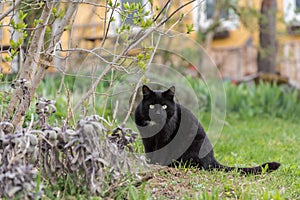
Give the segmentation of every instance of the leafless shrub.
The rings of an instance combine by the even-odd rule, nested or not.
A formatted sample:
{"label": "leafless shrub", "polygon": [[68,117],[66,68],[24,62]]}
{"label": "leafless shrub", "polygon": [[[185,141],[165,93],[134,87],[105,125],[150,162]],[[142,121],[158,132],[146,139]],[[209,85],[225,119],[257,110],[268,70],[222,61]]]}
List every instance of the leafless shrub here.
{"label": "leafless shrub", "polygon": [[111,135],[108,137],[111,142],[117,144],[118,148],[123,150],[127,147],[132,153],[134,150],[132,144],[135,141],[138,134],[137,133],[132,131],[132,129],[126,128],[118,127],[114,129],[112,135]]}
{"label": "leafless shrub", "polygon": [[[32,121],[27,127],[13,133],[6,134],[2,131],[2,127],[13,126],[1,121],[0,128],[1,133],[0,136],[0,183],[1,197],[15,197],[22,194],[22,197],[31,199],[36,197],[35,191],[36,185],[35,179],[38,170],[41,170],[41,176],[52,184],[56,184],[59,178],[72,174],[78,180],[78,184],[84,184],[92,194],[100,194],[103,189],[121,179],[124,175],[133,174],[136,178],[138,170],[134,165],[146,165],[144,159],[130,153],[126,149],[133,151],[132,143],[135,142],[137,134],[130,129],[121,127],[115,128],[112,132],[106,127],[112,127],[105,119],[97,115],[89,116],[79,120],[75,129],[69,128],[63,120],[61,125],[51,126],[46,122],[51,113],[56,110],[54,102],[46,99],[40,99],[36,106],[36,111],[38,118],[36,122]],[[38,196],[42,196],[41,188],[38,192]]]}
{"label": "leafless shrub", "polygon": [[37,189],[37,184],[35,180],[38,170],[39,169],[32,164],[37,160],[37,156],[38,148],[37,150],[38,140],[36,136],[25,131],[27,130],[18,131],[13,134],[3,134],[2,125],[11,126],[6,123],[2,123],[1,121],[0,126],[0,168],[0,197],[13,198],[17,197],[23,199],[34,199],[42,196],[42,192],[41,187]]}
{"label": "leafless shrub", "polygon": [[38,123],[42,125],[41,129],[42,128],[43,129],[47,128],[47,120],[50,116],[51,114],[56,112],[55,101],[51,100],[43,99],[45,98],[40,98],[38,102],[36,104],[36,113],[38,116]]}
{"label": "leafless shrub", "polygon": [[26,165],[22,164],[20,160],[14,159],[7,165],[3,164],[0,168],[0,191],[1,197],[5,197],[10,199],[14,198],[27,199],[34,199],[37,197],[41,197],[42,195],[41,186],[36,195],[37,182],[36,184],[35,179],[35,178],[37,174],[37,169],[32,166],[34,165]]}

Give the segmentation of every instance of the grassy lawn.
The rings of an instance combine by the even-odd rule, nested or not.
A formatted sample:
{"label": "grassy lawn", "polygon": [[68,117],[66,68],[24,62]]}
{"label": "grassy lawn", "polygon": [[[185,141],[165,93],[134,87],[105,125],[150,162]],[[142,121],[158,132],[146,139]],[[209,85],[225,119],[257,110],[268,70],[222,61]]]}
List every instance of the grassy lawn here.
{"label": "grassy lawn", "polygon": [[[244,119],[235,114],[228,114],[225,126],[222,133],[218,138],[210,137],[212,141],[216,141],[215,152],[217,159],[224,164],[234,166],[251,166],[261,164],[267,161],[279,161],[282,165],[279,170],[270,174],[241,176],[235,172],[225,173],[216,171],[212,172],[202,171],[195,169],[180,168],[180,169],[165,168],[152,172],[149,180],[137,188],[128,185],[127,197],[131,199],[190,199],[300,199],[300,162],[299,151],[300,135],[299,133],[300,125],[293,121],[276,118],[262,117],[255,117]],[[209,121],[209,115],[202,115],[202,121],[205,128]]]}
{"label": "grassy lawn", "polygon": [[[300,114],[299,93],[289,88],[262,84],[255,86],[240,85],[236,87],[225,83],[227,98],[227,114],[222,134],[208,135],[214,145],[215,155],[218,161],[224,165],[245,167],[258,165],[271,161],[276,161],[281,163],[279,170],[269,174],[241,176],[236,172],[227,173],[216,171],[209,172],[186,167],[172,168],[157,166],[152,166],[141,173],[138,169],[130,169],[139,174],[139,179],[132,174],[127,172],[114,182],[110,182],[113,167],[102,168],[106,175],[106,179],[99,183],[104,183],[98,196],[92,196],[87,185],[81,184],[82,180],[71,177],[75,174],[67,174],[58,178],[56,182],[51,182],[46,177],[42,177],[44,192],[43,199],[131,199],[135,200],[146,199],[248,199],[300,199],[300,127],[299,120]],[[55,98],[57,110],[48,120],[50,124],[65,118],[67,113],[67,98],[63,94]],[[56,94],[55,88],[61,83],[53,77],[43,83],[39,89],[40,94],[50,99],[54,98]],[[210,121],[210,103],[198,117],[206,131]],[[193,80],[195,92],[201,94],[210,102],[210,94],[202,88],[197,80]],[[94,111],[101,114],[103,107],[103,99],[97,98]],[[136,152],[143,154],[143,146],[140,139],[134,143]],[[30,122],[31,114],[35,111],[34,103],[26,119]],[[99,93],[105,91],[106,85],[99,85]],[[127,127],[136,130],[135,124],[128,123]],[[113,111],[108,107],[107,116]],[[66,82],[72,86],[72,79]],[[87,104],[87,108],[91,106]]]}

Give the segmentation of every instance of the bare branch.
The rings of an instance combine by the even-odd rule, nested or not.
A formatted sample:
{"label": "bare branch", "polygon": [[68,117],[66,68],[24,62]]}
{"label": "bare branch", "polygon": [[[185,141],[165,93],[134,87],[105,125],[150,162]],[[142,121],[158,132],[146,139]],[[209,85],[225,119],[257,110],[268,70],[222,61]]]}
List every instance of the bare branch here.
{"label": "bare branch", "polygon": [[65,28],[70,22],[75,12],[78,9],[79,1],[80,0],[73,2],[68,9],[60,24],[57,29],[55,33],[51,43],[55,45],[57,43],[58,43],[63,33]]}
{"label": "bare branch", "polygon": [[[108,36],[109,28],[110,30],[111,20],[113,16],[113,12],[114,13],[117,2],[116,0],[115,3],[112,9],[111,16],[110,14],[109,21],[107,27],[108,28],[105,28],[107,19],[106,20],[107,14],[107,12],[105,12],[104,27],[103,32],[104,30],[104,37],[102,41],[100,46],[103,47]],[[107,5],[107,2],[106,3]],[[107,7],[106,8],[107,10]]]}
{"label": "bare branch", "polygon": [[[123,122],[123,127],[126,124],[129,118],[133,108],[136,98],[138,90],[139,87],[142,81],[143,77],[141,77],[138,82],[135,88],[130,106],[126,116]],[[160,42],[161,36],[163,34],[160,34],[157,40],[157,41],[156,45],[148,62],[147,67],[148,69],[154,58],[154,56],[156,52]],[[166,10],[166,16],[165,14],[164,19],[167,17],[167,14],[170,8],[170,6],[169,1],[164,8],[163,10]],[[165,25],[164,23],[163,25]]]}
{"label": "bare branch", "polygon": [[[50,12],[52,8],[53,7],[49,8],[48,6],[44,5],[44,7],[43,11],[41,15],[41,21],[37,27],[38,27],[34,32],[33,38],[28,51],[28,55],[23,66],[24,67],[20,69],[20,78],[25,78],[23,79],[31,80],[34,72],[35,72],[38,63],[39,55],[40,54],[36,52],[40,52],[43,42],[46,27],[45,24],[47,24],[49,20],[50,16]],[[17,106],[17,105],[22,94],[22,93],[21,89],[17,88],[14,92],[4,115],[4,120],[7,121],[12,117],[13,111],[17,108],[18,108],[17,112],[19,116],[15,116],[13,121],[16,123],[12,123],[15,125],[20,122],[22,110],[21,106]]]}
{"label": "bare branch", "polygon": [[153,20],[154,22],[158,20],[159,16],[164,12],[169,4],[170,4],[171,0],[168,0],[168,1],[157,15]]}
{"label": "bare branch", "polygon": [[165,23],[171,18],[179,11],[190,4],[196,1],[197,0],[192,0],[182,5],[175,10],[164,20],[159,24],[164,24]]}
{"label": "bare branch", "polygon": [[[32,42],[30,46],[28,51],[28,55],[26,58],[24,65],[21,69],[20,77],[26,79],[30,82],[32,81],[33,75],[35,72],[38,64],[39,58],[39,54],[35,52],[40,52],[41,49],[43,44],[46,26],[44,25],[47,24],[50,18],[51,14],[50,14],[52,9],[54,5],[54,3],[49,3],[47,6],[45,3],[44,8],[41,17],[42,21],[44,24],[39,24],[38,26],[42,27],[35,30]],[[25,116],[25,112],[29,107],[32,96],[31,88],[30,87],[29,93],[25,96],[23,95],[24,100],[20,102],[20,104],[13,118],[12,123],[15,127],[19,127],[23,124]],[[13,105],[13,109],[14,108],[18,101],[18,99],[14,100],[15,99],[12,99],[9,106]],[[15,94],[19,94],[19,89],[15,89]],[[32,88],[32,86],[34,85],[30,84]]]}
{"label": "bare branch", "polygon": [[38,63],[40,55],[36,52],[40,52],[42,47],[44,43],[44,37],[46,28],[46,24],[48,24],[51,15],[51,11],[54,5],[54,3],[48,3],[50,4],[45,4],[44,7],[43,11],[40,18],[40,22],[37,28],[34,32],[31,44],[30,45],[28,52],[28,54],[24,63],[23,68],[20,69],[20,77],[28,80],[32,80],[32,77],[36,70]]}
{"label": "bare branch", "polygon": [[[128,51],[129,50],[135,47],[139,44],[152,33],[168,21],[173,16],[180,10],[186,6],[197,0],[192,0],[183,5],[179,7],[157,25],[146,30],[142,30],[136,35],[139,35],[141,37],[131,42],[112,62],[114,63],[117,63]],[[92,86],[83,96],[80,100],[75,106],[73,110],[74,110],[74,112],[78,110],[82,104],[93,92],[97,86],[103,78],[113,67],[113,65],[109,64],[104,70],[96,80]]]}
{"label": "bare branch", "polygon": [[[29,97],[24,100],[18,107],[18,109],[15,114],[12,122],[15,126],[20,125],[23,123],[25,115],[24,114],[29,107],[31,101],[37,89],[39,84],[45,75],[46,71],[49,67],[49,63],[54,59],[52,54],[56,45],[59,41],[64,31],[65,27],[69,24],[72,17],[74,13],[78,7],[78,1],[72,3],[68,9],[64,17],[58,27],[56,31],[49,44],[48,50],[46,52],[44,56],[44,60],[42,60],[41,65],[37,72],[35,74],[35,69],[37,65],[37,61],[39,57],[39,54],[33,52],[31,53],[35,54],[32,58],[30,54],[27,62],[31,62],[34,66],[29,65],[25,71],[24,70],[25,74],[20,73],[22,78],[22,75],[26,77],[31,81],[31,86],[29,92]],[[35,52],[39,52],[43,43],[44,39],[45,28],[42,29],[38,29],[34,32],[36,37],[33,37],[33,42],[30,47],[29,52],[35,47]],[[42,15],[46,18],[45,22],[49,22],[48,21],[51,15],[51,11],[55,3],[50,3],[45,6]],[[36,36],[36,32],[41,32],[40,37]]]}
{"label": "bare branch", "polygon": [[[53,60],[53,56],[52,54],[56,45],[59,41],[63,33],[65,28],[70,22],[76,10],[78,9],[79,1],[75,1],[77,2],[73,2],[68,9],[64,17],[58,26],[53,37],[52,38],[45,56],[45,63],[49,63]],[[39,84],[43,78],[46,72],[46,71],[49,67],[49,65],[42,63],[41,66],[35,75],[32,81],[32,86],[31,95],[34,95]]]}
{"label": "bare branch", "polygon": [[13,5],[8,9],[5,11],[4,12],[1,16],[0,14],[0,21],[1,21],[15,9],[21,2],[21,0],[17,0],[14,5]]}

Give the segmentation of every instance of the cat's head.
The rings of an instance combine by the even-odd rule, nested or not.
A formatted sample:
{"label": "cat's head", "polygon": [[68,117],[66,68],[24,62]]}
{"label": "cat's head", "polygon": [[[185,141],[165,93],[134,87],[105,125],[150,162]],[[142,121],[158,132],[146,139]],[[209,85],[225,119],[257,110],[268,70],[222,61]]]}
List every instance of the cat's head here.
{"label": "cat's head", "polygon": [[174,101],[175,90],[174,86],[170,87],[169,89],[164,91],[158,90],[151,90],[148,86],[144,85],[142,86],[143,98],[142,102],[143,110],[144,114],[148,116],[151,120],[151,121],[158,122],[165,122],[167,118],[168,119],[171,118],[174,114],[176,109],[176,105]]}

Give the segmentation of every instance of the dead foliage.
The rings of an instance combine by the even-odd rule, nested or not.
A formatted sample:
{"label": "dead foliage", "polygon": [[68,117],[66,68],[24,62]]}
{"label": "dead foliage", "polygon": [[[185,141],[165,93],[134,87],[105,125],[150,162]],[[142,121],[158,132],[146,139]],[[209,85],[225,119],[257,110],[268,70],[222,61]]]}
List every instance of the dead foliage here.
{"label": "dead foliage", "polygon": [[50,115],[56,111],[55,102],[50,100],[40,99],[36,105],[36,121],[32,115],[31,122],[24,128],[13,131],[14,127],[11,123],[5,122],[0,122],[0,197],[10,198],[33,199],[42,197],[43,193],[43,185],[36,180],[40,173],[41,178],[52,184],[56,184],[59,178],[65,177],[71,173],[78,181],[78,187],[86,186],[91,194],[98,195],[107,188],[113,185],[124,176],[130,174],[138,179],[138,168],[146,165],[145,159],[134,154],[132,144],[135,142],[137,134],[130,129],[122,127],[118,127],[113,130],[108,130],[110,124],[103,118],[97,115],[88,116],[83,118],[77,122],[76,128],[70,128],[64,120],[60,125],[49,125],[47,121]]}

